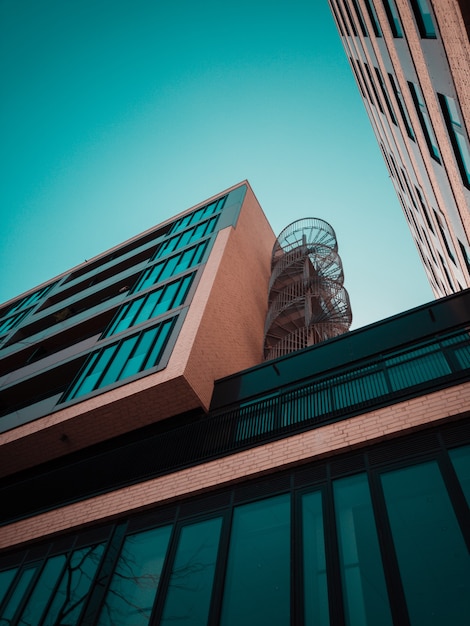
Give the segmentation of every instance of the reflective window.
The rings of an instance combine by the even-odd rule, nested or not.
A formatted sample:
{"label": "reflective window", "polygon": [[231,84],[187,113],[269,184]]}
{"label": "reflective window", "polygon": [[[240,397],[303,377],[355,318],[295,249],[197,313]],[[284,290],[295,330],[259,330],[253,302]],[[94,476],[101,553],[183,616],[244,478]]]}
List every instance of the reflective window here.
{"label": "reflective window", "polygon": [[162,618],[160,622],[160,626],[168,626],[174,624],[179,624],[191,626],[203,626],[207,624],[213,585],[222,519],[220,517],[183,527],[181,532],[169,582]]}
{"label": "reflective window", "polygon": [[377,79],[380,86],[384,101],[385,101],[391,120],[393,124],[397,125],[395,114],[391,103],[389,97],[382,75],[380,71],[377,67],[374,67]]}
{"label": "reflective window", "polygon": [[448,96],[438,94],[439,100],[453,148],[454,152],[464,184],[470,188],[470,152],[467,135],[454,99]]}
{"label": "reflective window", "polygon": [[470,507],[470,445],[454,449],[449,451],[449,455],[453,464],[456,473],[468,504]]}
{"label": "reflective window", "polygon": [[48,559],[43,569],[26,606],[22,613],[18,624],[22,626],[28,626],[41,623],[42,616],[50,601],[66,562],[66,555],[59,555]]}
{"label": "reflective window", "polygon": [[210,240],[205,240],[199,244],[183,251],[152,266],[144,271],[138,280],[131,293],[135,293],[143,290],[155,285],[158,281],[163,281],[201,263]]}
{"label": "reflective window", "polygon": [[375,84],[372,74],[367,63],[363,63],[368,77],[378,105],[380,111],[383,115],[384,112]]}
{"label": "reflective window", "polygon": [[127,377],[156,366],[161,358],[171,331],[176,321],[176,316],[164,321],[149,329],[94,352],[86,363],[77,380],[61,401],[69,400]]}
{"label": "reflective window", "polygon": [[31,583],[35,574],[37,569],[37,565],[24,569],[15,581],[15,587],[6,605],[3,609],[2,614],[0,619],[0,623],[7,625],[11,624],[19,607],[25,596],[29,591]]}
{"label": "reflective window", "polygon": [[120,332],[138,324],[163,314],[174,308],[181,306],[184,302],[188,293],[195,274],[193,273],[183,277],[178,280],[162,285],[145,296],[133,300],[123,305],[119,310],[108,330],[104,333],[103,337],[107,337]]}
{"label": "reflective window", "polygon": [[227,195],[201,208],[186,215],[173,223],[170,234],[177,232],[186,228],[221,211],[224,205]]}
{"label": "reflective window", "polygon": [[446,623],[455,626],[467,626],[470,613],[470,558],[442,477],[437,462],[429,462],[382,474],[382,482],[391,529],[409,613],[411,626],[441,626]]}
{"label": "reflective window", "polygon": [[392,74],[388,74],[392,89],[393,90],[398,107],[404,124],[408,135],[413,141],[415,138],[412,126],[403,96]]}
{"label": "reflective window", "polygon": [[329,615],[328,595],[325,548],[322,502],[321,491],[305,494],[302,498],[302,519],[303,553],[304,606],[305,626],[328,626],[330,622]]}
{"label": "reflective window", "polygon": [[88,547],[77,550],[72,554],[65,567],[58,587],[55,591],[53,601],[41,626],[55,626],[59,624],[70,626],[77,624],[92,584],[105,547],[101,544],[93,547]]}
{"label": "reflective window", "polygon": [[427,0],[411,0],[411,4],[417,23],[420,34],[422,38],[436,38],[436,31],[431,14],[430,8]]}
{"label": "reflective window", "polygon": [[393,626],[383,569],[367,476],[364,473],[350,477],[337,480],[333,484],[334,492],[341,572],[342,576],[346,623],[351,626],[361,625],[362,626]]}
{"label": "reflective window", "polygon": [[361,10],[358,3],[358,0],[352,0],[352,4],[359,24],[360,24],[361,31],[363,35],[364,36],[368,36],[368,34],[367,30]]}
{"label": "reflective window", "polygon": [[403,38],[403,32],[397,8],[395,4],[394,0],[383,0],[384,6],[390,26],[392,33],[395,38]]}
{"label": "reflective window", "polygon": [[443,353],[438,345],[431,345],[419,349],[408,352],[386,360],[386,365],[391,384],[392,390],[395,391],[452,373],[450,367]]}
{"label": "reflective window", "polygon": [[373,27],[374,33],[377,37],[382,37],[382,32],[379,23],[375,8],[371,0],[364,0],[369,17]]}
{"label": "reflective window", "polygon": [[263,623],[272,626],[289,626],[290,619],[290,495],[282,495],[238,507],[234,510],[222,608],[221,626],[258,626]]}
{"label": "reflective window", "polygon": [[440,163],[441,159],[435,135],[424,100],[420,87],[416,83],[408,82],[410,90],[423,133],[431,155],[434,159]]}
{"label": "reflective window", "polygon": [[29,314],[31,309],[26,309],[28,310],[21,311],[5,319],[0,322],[0,334],[5,333],[9,331],[16,326]]}
{"label": "reflective window", "polygon": [[14,578],[16,574],[17,570],[16,568],[7,570],[0,572],[0,604],[1,604],[8,591],[10,585]]}
{"label": "reflective window", "polygon": [[174,251],[184,247],[202,238],[211,234],[214,230],[219,216],[217,215],[195,226],[191,227],[179,234],[173,236],[165,240],[158,248],[153,258],[154,259],[160,258]]}
{"label": "reflective window", "polygon": [[171,532],[171,525],[128,536],[124,543],[98,622],[98,626],[144,626],[148,624],[159,585],[161,574],[165,559]]}
{"label": "reflective window", "polygon": [[16,311],[29,307],[28,308],[34,305],[40,300],[51,290],[55,283],[54,283],[42,288],[18,301],[14,304],[8,309],[7,314],[10,315]]}

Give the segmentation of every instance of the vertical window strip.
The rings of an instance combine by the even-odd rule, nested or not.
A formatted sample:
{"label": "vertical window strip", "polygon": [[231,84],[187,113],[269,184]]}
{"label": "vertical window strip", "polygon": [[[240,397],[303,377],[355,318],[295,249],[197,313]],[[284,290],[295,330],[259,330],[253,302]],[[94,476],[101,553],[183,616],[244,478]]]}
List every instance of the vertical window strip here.
{"label": "vertical window strip", "polygon": [[225,203],[226,195],[224,197],[196,210],[191,213],[184,216],[175,222],[172,227],[170,233],[173,234],[210,216],[221,211]]}
{"label": "vertical window strip", "polygon": [[439,163],[441,163],[441,158],[436,139],[429,115],[420,89],[418,85],[408,80],[408,83],[415,107],[421,126],[431,157]]}
{"label": "vertical window strip", "polygon": [[429,5],[427,0],[411,0],[411,5],[421,37],[424,38],[433,39],[437,38],[436,30],[434,24]]}
{"label": "vertical window strip", "polygon": [[342,24],[340,20],[336,9],[332,0],[330,5],[339,31],[341,35],[344,39],[345,33],[343,29]]}
{"label": "vertical window strip", "polygon": [[377,15],[374,7],[371,0],[365,0],[366,9],[373,27],[374,33],[376,37],[382,37],[382,33]]}
{"label": "vertical window strip", "polygon": [[195,275],[195,271],[177,280],[164,284],[157,289],[122,306],[108,330],[103,334],[102,338],[108,337],[157,316],[165,313],[174,308],[183,304]]}
{"label": "vertical window strip", "polygon": [[416,193],[418,197],[422,211],[423,214],[427,223],[428,227],[433,234],[435,234],[434,228],[430,218],[429,212],[427,207],[424,201],[424,199],[418,187],[416,185],[415,187]]}
{"label": "vertical window strip", "polygon": [[384,115],[384,111],[375,84],[372,74],[367,63],[364,63],[364,66],[371,85],[373,91],[380,111]]}
{"label": "vertical window strip", "polygon": [[102,387],[156,366],[160,360],[176,321],[177,315],[161,322],[155,326],[104,348],[94,353],[90,357],[78,379],[73,385],[70,391],[66,392],[61,402],[73,399]]}
{"label": "vertical window strip", "polygon": [[368,37],[368,32],[365,23],[363,15],[358,3],[357,0],[352,0],[352,4],[359,24],[361,29],[362,34],[364,37]]}
{"label": "vertical window strip", "polygon": [[410,118],[402,95],[392,74],[388,74],[391,86],[404,124],[407,134],[410,139],[415,140],[415,138]]}
{"label": "vertical window strip", "polygon": [[382,92],[383,98],[387,107],[392,123],[397,127],[397,122],[395,114],[384,82],[382,75],[380,71],[377,67],[374,67],[378,82],[380,86]]}
{"label": "vertical window strip", "polygon": [[392,33],[395,38],[403,38],[403,32],[399,15],[397,8],[395,4],[394,0],[384,0],[383,2],[385,11],[387,16]]}
{"label": "vertical window strip", "polygon": [[371,104],[373,105],[374,103],[373,98],[364,74],[362,70],[361,64],[356,60],[357,67],[362,79],[364,85],[367,92],[368,98]]}
{"label": "vertical window strip", "polygon": [[348,17],[351,27],[353,34],[357,38],[358,34],[354,20],[349,7],[348,2],[347,0],[343,0],[344,7]]}
{"label": "vertical window strip", "polygon": [[201,238],[210,234],[214,231],[219,217],[219,215],[215,215],[206,221],[194,226],[180,234],[173,236],[161,244],[155,253],[152,260],[158,259]]}
{"label": "vertical window strip", "polygon": [[449,96],[437,93],[438,97],[455,156],[464,185],[470,189],[470,152],[468,140],[462,121],[459,114],[455,100]]}

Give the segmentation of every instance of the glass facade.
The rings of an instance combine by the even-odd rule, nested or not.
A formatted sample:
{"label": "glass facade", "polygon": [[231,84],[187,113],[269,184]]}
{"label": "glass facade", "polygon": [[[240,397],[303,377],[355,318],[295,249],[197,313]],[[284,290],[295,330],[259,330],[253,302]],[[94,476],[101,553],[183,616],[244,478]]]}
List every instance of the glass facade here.
{"label": "glass facade", "polygon": [[454,151],[455,156],[462,176],[462,180],[466,187],[470,188],[470,150],[467,135],[454,99],[448,96],[438,94],[438,96],[448,131]]}
{"label": "glass facade", "polygon": [[469,496],[470,446],[430,447],[425,458],[390,458],[391,449],[396,457],[404,447],[388,445],[387,450],[370,450],[357,455],[297,469],[223,491],[215,498],[192,501],[190,514],[184,504],[162,512],[160,523],[154,511],[118,521],[113,527],[100,529],[101,538],[86,545],[79,535],[69,538],[67,550],[54,543],[0,560],[0,622],[11,625],[134,626],[179,624],[225,626],[270,624],[282,626],[402,625],[419,626],[466,626],[470,612],[470,573],[468,511],[464,495]]}
{"label": "glass facade", "polygon": [[172,329],[176,321],[176,317],[171,317],[150,328],[133,335],[125,337],[120,341],[106,346],[92,353],[88,359],[78,378],[64,396],[62,401],[70,400],[134,375],[143,371],[157,366],[162,356]]}
{"label": "glass facade", "polygon": [[437,142],[432,125],[420,87],[416,84],[409,81],[408,83],[416,110],[426,142],[428,146],[431,157],[440,163],[441,161],[440,153],[438,147]]}

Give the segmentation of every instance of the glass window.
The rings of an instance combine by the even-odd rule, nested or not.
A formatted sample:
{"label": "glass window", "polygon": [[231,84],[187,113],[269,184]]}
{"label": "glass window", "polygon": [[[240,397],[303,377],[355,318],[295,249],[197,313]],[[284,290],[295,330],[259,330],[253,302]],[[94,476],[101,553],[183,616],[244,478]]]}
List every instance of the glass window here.
{"label": "glass window", "polygon": [[367,63],[363,63],[372,88],[380,111],[383,115],[384,112],[375,84],[372,74]]}
{"label": "glass window", "polygon": [[403,32],[398,11],[396,6],[394,0],[383,0],[385,9],[390,26],[392,33],[395,38],[403,38]]}
{"label": "glass window", "polygon": [[432,345],[415,350],[387,359],[385,362],[393,391],[419,384],[426,381],[445,376],[451,373],[450,367],[444,355],[438,345]]}
{"label": "glass window", "polygon": [[302,496],[302,519],[303,553],[304,605],[305,626],[328,626],[330,622],[329,615],[328,595],[325,548],[322,502],[322,495],[320,491],[316,491]]}
{"label": "glass window", "polygon": [[162,618],[160,622],[160,626],[168,626],[174,624],[180,624],[190,626],[203,626],[207,624],[210,606],[222,520],[220,517],[183,527],[181,532],[168,586]]}
{"label": "glass window", "polygon": [[377,37],[382,37],[382,32],[379,23],[377,15],[375,9],[371,0],[364,0],[365,2],[366,9],[373,27],[374,33]]}
{"label": "glass window", "polygon": [[37,566],[33,566],[23,570],[18,578],[15,582],[15,587],[6,605],[3,609],[0,620],[0,623],[7,625],[13,623],[13,619],[19,608],[20,604],[25,596],[29,591],[32,580],[37,570]]}
{"label": "glass window", "polygon": [[148,624],[159,585],[162,570],[167,550],[171,532],[171,525],[128,536],[124,543],[98,622],[98,626],[144,626]]}
{"label": "glass window", "polygon": [[420,33],[422,38],[436,38],[436,31],[431,14],[431,12],[427,0],[411,0],[411,4]]}
{"label": "glass window", "polygon": [[17,326],[29,313],[32,309],[26,309],[28,310],[21,311],[3,320],[0,324],[0,334],[5,333],[9,331],[13,328]]}
{"label": "glass window", "polygon": [[7,314],[10,315],[14,312],[36,304],[40,300],[51,290],[55,283],[53,283],[43,288],[38,290],[32,294],[18,301],[9,308]]}
{"label": "glass window", "polygon": [[408,82],[410,90],[423,133],[431,155],[437,162],[441,163],[441,158],[433,128],[429,116],[420,87],[416,84],[412,82]]}
{"label": "glass window", "polygon": [[382,563],[367,477],[365,473],[337,480],[333,482],[341,570],[346,619],[346,624],[353,626],[378,626],[393,626]]}
{"label": "glass window", "polygon": [[122,379],[153,367],[158,364],[177,318],[173,317],[162,322],[153,327],[133,336],[127,337],[119,342],[93,353],[84,368],[77,381],[65,395],[62,401],[66,401]]}
{"label": "glass window", "polygon": [[288,626],[290,622],[290,495],[283,495],[237,507],[233,513],[232,529],[226,574],[222,609],[221,626],[258,626],[263,623],[272,626]]}
{"label": "glass window", "polygon": [[448,494],[437,463],[433,461],[386,473],[381,476],[390,525],[409,613],[411,626],[441,626],[446,623],[455,626],[467,626],[470,613],[470,558]]}
{"label": "glass window", "polygon": [[382,75],[380,71],[377,67],[374,67],[378,82],[380,86],[382,92],[383,98],[386,104],[391,120],[394,125],[397,125],[397,123],[394,111],[389,98],[388,94]]}
{"label": "glass window", "polygon": [[45,565],[31,595],[18,623],[21,626],[31,626],[31,624],[40,624],[44,611],[48,605],[57,583],[62,573],[66,560],[66,555],[59,555],[49,559]]}
{"label": "glass window", "polygon": [[55,592],[53,601],[41,626],[53,626],[59,625],[73,626],[77,624],[91,586],[94,581],[94,577],[104,551],[104,544],[83,548],[75,551],[71,556],[63,572],[59,586]]}
{"label": "glass window", "polygon": [[400,113],[408,135],[413,141],[415,138],[412,126],[403,96],[392,74],[388,74],[392,89],[394,93],[395,97]]}
{"label": "glass window", "polygon": [[470,152],[467,135],[454,99],[448,96],[438,94],[441,107],[455,155],[464,184],[470,188]]}
{"label": "glass window", "polygon": [[163,314],[174,308],[182,305],[186,298],[195,275],[194,272],[175,281],[165,284],[144,296],[137,298],[131,302],[123,305],[118,311],[115,318],[108,329],[103,335],[103,337],[108,337],[136,325]]}
{"label": "glass window", "polygon": [[16,568],[7,570],[0,572],[0,604],[1,604],[8,590],[10,585],[14,578],[16,574],[17,570]]}
{"label": "glass window", "polygon": [[211,216],[212,215],[221,211],[224,205],[227,196],[223,197],[210,203],[210,204],[198,209],[174,222],[170,232],[172,234],[182,230],[188,226],[196,223]]}
{"label": "glass window", "polygon": [[368,32],[365,24],[361,9],[360,8],[357,0],[352,0],[352,4],[359,24],[360,24],[361,31],[363,35],[364,36],[368,36]]}
{"label": "glass window", "polygon": [[178,234],[168,239],[159,246],[153,258],[157,259],[173,251],[183,247],[203,237],[211,234],[214,230],[218,221],[219,215],[216,215],[198,225],[192,227],[180,234]]}
{"label": "glass window", "polygon": [[470,445],[465,446],[454,449],[449,452],[450,457],[468,504],[470,507]]}

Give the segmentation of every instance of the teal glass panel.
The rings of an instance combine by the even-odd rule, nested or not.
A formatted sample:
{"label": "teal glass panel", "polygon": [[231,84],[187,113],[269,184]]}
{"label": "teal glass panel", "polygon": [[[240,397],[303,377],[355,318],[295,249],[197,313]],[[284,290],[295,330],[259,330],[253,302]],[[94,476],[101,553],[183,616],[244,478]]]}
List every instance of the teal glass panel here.
{"label": "teal glass panel", "polygon": [[138,340],[138,335],[135,335],[122,341],[115,353],[113,359],[108,368],[105,374],[99,383],[99,387],[103,387],[109,384],[111,384],[119,380],[121,372],[125,366]]}
{"label": "teal glass panel", "polygon": [[272,626],[289,626],[290,619],[290,495],[283,495],[238,507],[234,510],[220,626],[258,626],[263,623]]}
{"label": "teal glass panel", "polygon": [[386,473],[381,477],[391,529],[410,618],[411,626],[468,626],[470,613],[470,558],[437,462],[429,462]]}
{"label": "teal glass panel", "polygon": [[415,13],[420,31],[421,36],[424,38],[436,38],[436,32],[427,0],[415,0],[412,2]]}
{"label": "teal glass panel", "polygon": [[341,571],[346,622],[350,626],[393,626],[374,516],[366,473],[353,476],[333,481]]}
{"label": "teal glass panel", "polygon": [[86,365],[84,373],[80,377],[79,381],[68,398],[72,398],[89,392],[96,388],[102,375],[104,370],[115,353],[117,346],[114,344],[106,348],[101,352],[96,353],[91,357],[90,362]]}
{"label": "teal glass panel", "polygon": [[75,626],[78,621],[92,584],[104,550],[104,545],[100,544],[93,547],[88,547],[77,550],[73,553],[64,570],[60,584],[57,590],[53,601],[41,626]]}
{"label": "teal glass panel", "polygon": [[179,280],[165,285],[162,295],[152,311],[152,316],[160,315],[166,312],[173,307],[173,302],[176,295],[181,285],[181,281]]}
{"label": "teal glass panel", "polygon": [[0,623],[2,626],[12,624],[15,614],[18,610],[19,606],[28,590],[33,577],[36,572],[37,566],[33,566],[23,571],[16,582],[14,590],[2,612]]}
{"label": "teal glass panel", "polygon": [[110,336],[113,334],[115,334],[127,329],[135,323],[135,319],[137,315],[142,304],[142,299],[138,299],[131,302],[123,306],[121,310],[118,312],[117,317],[113,324],[105,336]]}
{"label": "teal glass panel", "polygon": [[161,323],[158,328],[157,337],[155,343],[154,343],[145,363],[145,368],[151,368],[158,364],[160,360],[170,334],[172,330],[177,318],[175,317]]}
{"label": "teal glass panel", "polygon": [[171,526],[165,526],[129,536],[125,540],[98,622],[98,626],[146,626],[149,622],[152,609],[158,589],[162,570],[170,538]]}
{"label": "teal glass panel", "polygon": [[140,308],[139,312],[134,321],[134,324],[138,324],[145,321],[149,320],[157,314],[155,311],[158,304],[161,300],[167,288],[166,286],[157,289],[151,293],[139,302]]}
{"label": "teal glass panel", "polygon": [[162,618],[159,626],[168,626],[174,624],[181,624],[185,626],[206,626],[208,618],[220,535],[222,523],[222,517],[187,526],[182,529],[168,587]]}
{"label": "teal glass panel", "polygon": [[43,569],[26,606],[21,615],[19,622],[19,626],[29,626],[41,623],[41,619],[61,574],[66,561],[65,555],[59,555],[48,560]]}
{"label": "teal glass panel", "polygon": [[327,581],[325,547],[322,502],[322,493],[318,491],[302,496],[302,519],[303,553],[304,601],[304,614],[305,626],[329,626],[330,622],[329,617],[328,592]]}
{"label": "teal glass panel", "polygon": [[17,572],[17,568],[7,570],[0,572],[0,604],[1,604],[9,589],[9,587],[13,580]]}
{"label": "teal glass panel", "polygon": [[160,278],[162,281],[167,279],[174,275],[178,270],[176,269],[181,255],[180,253],[169,258],[166,263],[163,271]]}
{"label": "teal glass panel", "polygon": [[192,240],[193,235],[194,231],[194,228],[191,228],[181,234],[178,244],[178,248],[184,247],[185,245],[189,244]]}
{"label": "teal glass panel", "polygon": [[129,344],[132,342],[133,351],[130,355],[127,349],[121,354],[121,349],[119,352],[118,358],[122,369],[116,380],[120,380],[124,378],[135,374],[144,369],[144,362],[155,338],[159,327],[154,327],[128,340]]}
{"label": "teal glass panel", "polygon": [[441,162],[440,152],[439,151],[435,134],[433,128],[420,87],[416,83],[408,82],[411,93],[415,106],[417,114],[419,118],[423,133],[431,155],[436,161]]}
{"label": "teal glass panel", "polygon": [[468,504],[470,507],[470,445],[460,447],[449,451],[449,455],[460,483]]}

